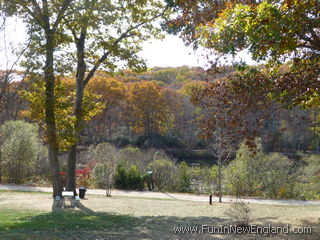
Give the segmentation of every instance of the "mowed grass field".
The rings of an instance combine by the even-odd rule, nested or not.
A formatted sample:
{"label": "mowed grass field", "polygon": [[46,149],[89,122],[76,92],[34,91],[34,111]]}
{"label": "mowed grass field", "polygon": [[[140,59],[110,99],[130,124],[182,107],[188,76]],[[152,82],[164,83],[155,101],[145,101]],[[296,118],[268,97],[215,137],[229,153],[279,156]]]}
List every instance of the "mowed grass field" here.
{"label": "mowed grass field", "polygon": [[121,197],[107,197],[95,195],[87,195],[88,199],[81,200],[79,208],[53,211],[53,200],[50,194],[42,193],[0,191],[0,240],[23,239],[41,240],[52,239],[92,239],[96,240],[111,239],[130,239],[137,240],[150,239],[154,240],[169,239],[203,240],[208,239],[291,239],[305,239],[320,240],[320,206],[287,206],[273,205],[251,204],[253,224],[257,224],[277,226],[288,224],[293,227],[298,226],[312,226],[312,234],[271,234],[267,236],[260,234],[256,235],[252,234],[232,234],[218,235],[207,233],[187,234],[174,232],[174,227],[196,227],[200,229],[202,225],[215,226],[233,224],[227,213],[231,203],[215,203],[211,206],[207,203],[184,201],[139,198]]}

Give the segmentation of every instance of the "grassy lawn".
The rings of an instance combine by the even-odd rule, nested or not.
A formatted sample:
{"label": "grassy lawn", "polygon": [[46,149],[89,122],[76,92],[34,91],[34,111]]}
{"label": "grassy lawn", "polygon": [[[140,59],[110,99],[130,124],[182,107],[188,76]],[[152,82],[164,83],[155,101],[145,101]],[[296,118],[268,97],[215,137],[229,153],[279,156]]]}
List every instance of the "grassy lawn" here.
{"label": "grassy lawn", "polygon": [[206,203],[183,201],[150,199],[115,197],[109,198],[102,196],[89,195],[87,200],[82,200],[79,208],[57,212],[53,212],[53,201],[50,194],[1,191],[0,196],[0,239],[30,239],[34,240],[41,239],[135,239],[228,239],[308,239],[320,240],[320,234],[319,222],[320,212],[320,206],[280,206],[252,204],[253,218],[253,224],[274,225],[310,226],[314,229],[312,234],[304,235],[292,235],[280,234],[267,236],[250,234],[242,235],[185,234],[175,234],[172,228],[181,226],[186,227],[191,226],[200,227],[204,225],[214,226],[224,224],[232,224],[231,220],[227,217],[226,212],[230,205],[226,203],[220,204],[216,203],[211,206]]}
{"label": "grassy lawn", "polygon": [[74,211],[62,213],[48,213],[20,211],[7,210],[1,211],[0,224],[0,238],[3,239],[91,239],[94,234],[95,237],[105,235],[103,236],[113,235],[115,238],[118,231],[124,232],[130,230],[139,224],[139,220],[129,216],[120,216],[101,213],[89,214]]}

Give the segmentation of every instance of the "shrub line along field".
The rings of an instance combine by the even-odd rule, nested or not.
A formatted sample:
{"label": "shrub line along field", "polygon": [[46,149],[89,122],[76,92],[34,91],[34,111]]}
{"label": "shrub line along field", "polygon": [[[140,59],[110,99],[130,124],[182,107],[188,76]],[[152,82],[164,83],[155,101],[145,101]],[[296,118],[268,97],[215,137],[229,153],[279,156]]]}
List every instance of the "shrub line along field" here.
{"label": "shrub line along field", "polygon": [[[190,194],[176,193],[156,192],[140,191],[118,190],[112,190],[112,195],[115,196],[133,197],[142,198],[163,199],[180,200],[202,202],[209,202],[208,195],[200,195]],[[256,204],[284,205],[320,205],[320,201],[311,201],[291,200],[267,199],[249,198],[245,198],[241,197],[243,198],[238,198],[238,200]],[[27,192],[42,192],[51,193],[53,188],[45,187],[34,187],[18,185],[0,185],[0,190],[26,191]],[[106,195],[106,191],[102,189],[87,189],[87,194],[102,195]],[[235,202],[237,198],[227,196],[222,198],[224,202]],[[213,201],[218,202],[218,197],[213,197]]]}

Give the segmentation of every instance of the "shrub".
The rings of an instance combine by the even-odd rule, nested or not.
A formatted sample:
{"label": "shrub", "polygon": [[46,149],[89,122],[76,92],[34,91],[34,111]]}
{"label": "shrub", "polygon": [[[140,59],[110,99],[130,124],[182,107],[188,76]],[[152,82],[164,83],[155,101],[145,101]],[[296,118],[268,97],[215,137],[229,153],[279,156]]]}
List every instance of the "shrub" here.
{"label": "shrub", "polygon": [[34,164],[34,166],[36,166],[34,170],[34,174],[38,179],[39,177],[43,180],[49,180],[50,178],[50,166],[48,156],[48,150],[47,146],[41,145],[39,145],[37,158]]}
{"label": "shrub", "polygon": [[320,179],[320,155],[310,155],[308,156],[304,156],[302,160],[308,164],[302,168],[302,173],[299,179],[301,183],[298,185],[298,189],[300,192],[301,197],[307,199],[320,199],[320,183],[319,185]]}
{"label": "shrub", "polygon": [[252,216],[251,218],[252,212],[252,211],[249,205],[249,203],[245,203],[241,201],[242,202],[237,202],[233,203],[227,211],[226,214],[228,216],[234,221],[237,226],[244,226],[244,227],[249,225],[250,221],[252,221]]}
{"label": "shrub", "polygon": [[282,155],[278,153],[272,153],[266,154],[264,159],[258,159],[261,161],[257,161],[258,167],[259,165],[261,170],[257,177],[257,182],[260,182],[260,190],[263,191],[266,197],[277,198],[291,198],[295,197],[295,193],[294,189],[295,181],[296,176],[290,172],[293,168],[291,161],[287,157]]}
{"label": "shrub", "polygon": [[255,154],[251,151],[246,144],[242,143],[239,149],[236,154],[236,159],[231,162],[227,167],[224,172],[226,191],[227,193],[238,196],[241,195],[255,195],[258,190],[256,187],[259,186],[259,183],[255,183],[255,179],[256,175],[261,170],[257,169],[257,159],[263,158],[262,154],[262,148],[261,144],[258,145],[256,150],[257,150]]}
{"label": "shrub", "polygon": [[82,187],[89,187],[92,181],[92,178],[91,169],[87,167],[86,168],[80,169],[76,169],[75,173],[76,177],[77,186]]}
{"label": "shrub", "polygon": [[188,165],[184,162],[183,162],[179,164],[178,169],[178,178],[179,176],[177,190],[179,192],[191,192],[191,177],[189,173],[189,169]]}
{"label": "shrub", "polygon": [[174,177],[176,172],[176,168],[174,163],[166,159],[158,159],[160,160],[155,160],[151,162],[148,166],[153,172],[153,179],[158,190],[167,190],[172,191],[176,189],[176,183]]}
{"label": "shrub", "polygon": [[132,190],[143,190],[143,182],[141,174],[139,170],[136,165],[132,165],[129,170],[127,174],[127,189]]}
{"label": "shrub", "polygon": [[[167,135],[165,136],[158,134],[154,134],[152,135],[147,137],[144,141],[143,146],[146,147],[178,147],[181,145],[176,137]],[[142,146],[141,144],[140,146]]]}
{"label": "shrub", "polygon": [[116,173],[115,176],[115,186],[120,189],[135,190],[143,190],[143,182],[141,174],[137,166],[133,165],[130,166],[129,170],[126,169],[123,163],[120,163],[117,167]]}
{"label": "shrub", "polygon": [[96,186],[100,188],[106,188],[107,190],[107,195],[111,195],[111,190],[114,179],[114,177],[116,169],[116,165],[118,161],[119,155],[119,150],[115,147],[112,145],[108,143],[100,143],[95,147],[91,147],[89,151],[92,157],[91,161],[95,163],[96,164],[93,170],[94,181],[95,185]]}
{"label": "shrub", "polygon": [[[92,180],[92,176],[91,169],[87,167],[82,169],[77,169],[75,170],[76,184],[79,187],[88,187],[91,185],[93,178]],[[62,183],[64,187],[66,184],[66,172],[64,171],[60,171],[60,175],[62,179]]]}
{"label": "shrub", "polygon": [[2,161],[0,170],[3,176],[6,177],[7,182],[20,183],[24,181],[29,177],[33,175],[35,167],[34,164],[36,161],[39,152],[40,140],[38,136],[38,129],[36,125],[19,120],[20,121],[7,121],[0,129],[0,144],[1,157]]}
{"label": "shrub", "polygon": [[147,139],[148,139],[148,136],[140,136],[136,137],[133,141],[133,144],[137,147],[142,147]]}
{"label": "shrub", "polygon": [[115,174],[115,184],[116,188],[121,189],[127,189],[128,183],[127,174],[126,169],[123,163],[121,163],[117,166]]}
{"label": "shrub", "polygon": [[[95,184],[98,188],[106,185],[110,190],[113,183],[115,183],[117,188],[124,189],[142,189],[138,184],[134,186],[130,186],[130,182],[138,182],[137,178],[129,182],[128,181],[129,173],[131,170],[131,175],[140,175],[144,174],[149,170],[148,166],[150,162],[158,157],[169,159],[165,153],[157,151],[156,149],[141,150],[138,148],[130,146],[120,149],[118,149],[112,145],[108,143],[101,143],[96,146],[91,146],[89,150],[89,154],[90,162],[93,162],[97,165],[97,169],[93,172],[94,176]],[[133,170],[132,166],[135,166]]]}
{"label": "shrub", "polygon": [[91,146],[89,149],[89,154],[86,155],[90,160],[85,162],[86,166],[90,162],[96,163],[96,164],[100,163],[107,164],[107,169],[110,169],[110,174],[114,175],[117,166],[121,161],[126,169],[129,169],[131,165],[136,165],[141,173],[145,173],[149,170],[147,165],[152,161],[160,157],[164,159],[170,159],[165,153],[161,151],[157,151],[156,149],[140,149],[136,147],[129,146],[119,149],[112,145],[108,143],[101,143],[96,146]]}
{"label": "shrub", "polygon": [[103,163],[110,162],[114,163],[118,161],[119,159],[119,150],[114,146],[108,143],[101,143],[96,146],[90,146],[89,151],[89,152],[91,156],[91,160],[93,160],[98,163]]}
{"label": "shrub", "polygon": [[105,188],[107,187],[107,183],[106,176],[107,168],[106,164],[104,164],[98,163],[100,164],[96,164],[93,170],[94,183],[95,187],[100,188]]}
{"label": "shrub", "polygon": [[295,196],[295,192],[294,188],[296,176],[292,172],[293,167],[291,161],[286,157],[277,153],[273,153],[267,154],[263,152],[260,144],[259,143],[255,153],[251,152],[249,148],[245,144],[241,144],[236,156],[236,159],[227,166],[224,173],[226,185],[225,185],[227,193],[238,196],[241,195],[260,195],[265,197],[278,198],[291,198]]}
{"label": "shrub", "polygon": [[157,159],[160,157],[163,159],[170,159],[165,153],[161,151],[157,151],[156,149],[141,149],[134,147],[128,147],[121,149],[118,154],[118,157],[119,161],[123,162],[123,163],[127,169],[129,169],[131,165],[136,165],[141,173],[145,173],[149,170],[148,168],[148,164],[152,161]]}
{"label": "shrub", "polygon": [[210,194],[214,193],[217,189],[217,184],[218,180],[217,175],[217,167],[218,166],[214,165],[211,168],[207,167],[189,167],[188,170],[188,174],[191,181],[190,185],[190,191],[194,193],[209,194]]}

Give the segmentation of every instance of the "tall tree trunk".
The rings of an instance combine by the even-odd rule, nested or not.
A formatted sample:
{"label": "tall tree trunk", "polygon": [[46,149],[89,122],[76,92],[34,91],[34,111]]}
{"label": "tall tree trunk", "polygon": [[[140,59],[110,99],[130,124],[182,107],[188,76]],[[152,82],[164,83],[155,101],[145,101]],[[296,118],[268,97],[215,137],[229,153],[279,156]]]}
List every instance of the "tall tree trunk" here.
{"label": "tall tree trunk", "polygon": [[223,151],[222,147],[223,147],[222,141],[224,140],[221,131],[221,127],[219,127],[218,130],[218,137],[219,135],[218,144],[218,182],[219,200],[220,204],[222,201],[222,174],[221,170],[222,166],[222,157]]}
{"label": "tall tree trunk", "polygon": [[82,126],[82,122],[83,108],[82,106],[83,104],[83,84],[79,84],[80,85],[82,85],[82,87],[78,85],[77,81],[77,89],[76,96],[75,109],[74,114],[76,118],[76,121],[74,127],[75,142],[73,144],[70,149],[67,162],[67,173],[66,190],[68,191],[72,191],[76,194],[76,185],[75,172],[76,168],[77,152],[77,148],[79,141],[80,137],[80,133]]}
{"label": "tall tree trunk", "polygon": [[0,152],[0,185],[2,182],[2,160],[1,149]]}
{"label": "tall tree trunk", "polygon": [[61,196],[62,192],[62,185],[60,173],[60,167],[58,157],[58,147],[56,131],[55,115],[54,111],[55,107],[55,99],[54,92],[55,80],[53,64],[54,60],[54,32],[51,30],[46,30],[46,61],[44,69],[44,76],[46,84],[45,87],[46,91],[45,100],[45,118],[48,142],[49,161],[50,163],[51,176],[53,188],[53,196]]}
{"label": "tall tree trunk", "polygon": [[220,204],[222,201],[222,194],[221,179],[222,177],[221,172],[222,162],[220,150],[221,151],[219,148],[218,166],[218,183],[219,199]]}
{"label": "tall tree trunk", "polygon": [[69,153],[67,163],[66,182],[66,191],[73,191],[76,196],[76,185],[75,172],[76,168],[77,148],[77,143],[76,143],[72,145],[69,151]]}
{"label": "tall tree trunk", "polygon": [[82,129],[83,117],[83,107],[84,85],[84,81],[86,69],[85,62],[85,57],[84,53],[86,33],[86,29],[87,28],[83,27],[79,39],[77,39],[77,57],[78,61],[77,64],[76,87],[76,99],[74,109],[74,115],[76,119],[74,126],[74,134],[75,140],[73,144],[70,149],[68,158],[67,163],[67,174],[66,191],[74,191],[76,194],[76,181],[75,176],[77,153],[77,146],[80,140],[80,133]]}

